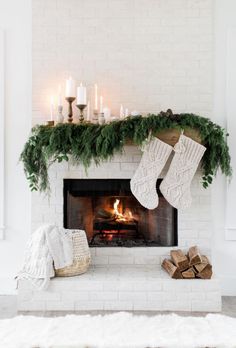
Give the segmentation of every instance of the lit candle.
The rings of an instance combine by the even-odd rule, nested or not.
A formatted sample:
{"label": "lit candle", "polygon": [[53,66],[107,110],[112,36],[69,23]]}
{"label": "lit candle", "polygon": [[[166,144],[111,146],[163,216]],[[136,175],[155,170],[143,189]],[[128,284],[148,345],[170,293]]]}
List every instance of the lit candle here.
{"label": "lit candle", "polygon": [[62,88],[61,83],[58,87],[58,107],[61,106],[62,106]]}
{"label": "lit candle", "polygon": [[86,95],[86,86],[85,88],[82,84],[82,82],[78,88],[77,86],[77,105],[85,105],[87,104]]}
{"label": "lit candle", "polygon": [[97,84],[94,85],[95,91],[95,98],[94,109],[97,110],[98,110],[98,88]]}
{"label": "lit candle", "polygon": [[124,109],[122,104],[121,103],[120,110],[120,118],[124,118]]}
{"label": "lit candle", "polygon": [[104,97],[100,96],[100,113],[104,112],[103,111],[103,98]]}
{"label": "lit candle", "polygon": [[90,121],[90,101],[88,101],[87,108],[87,121]]}
{"label": "lit candle", "polygon": [[54,96],[51,96],[50,99],[50,120],[53,121],[54,117]]}
{"label": "lit candle", "polygon": [[71,78],[73,77],[68,77],[70,78],[66,80],[66,84],[65,97],[67,98],[71,97],[75,97],[76,93],[75,95],[76,91],[75,93],[75,81]]}

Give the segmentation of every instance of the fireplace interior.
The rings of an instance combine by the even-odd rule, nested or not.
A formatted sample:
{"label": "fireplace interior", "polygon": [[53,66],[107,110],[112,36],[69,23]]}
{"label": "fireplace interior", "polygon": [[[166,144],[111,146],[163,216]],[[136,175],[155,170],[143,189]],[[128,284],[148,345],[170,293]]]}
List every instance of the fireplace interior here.
{"label": "fireplace interior", "polygon": [[177,246],[177,210],[172,207],[164,198],[160,192],[159,187],[161,180],[157,180],[157,190],[159,197],[159,204],[157,208],[150,210],[143,207],[133,195],[130,189],[130,179],[64,179],[64,227],[70,229],[85,229],[90,247],[119,246],[131,247],[148,246]]}

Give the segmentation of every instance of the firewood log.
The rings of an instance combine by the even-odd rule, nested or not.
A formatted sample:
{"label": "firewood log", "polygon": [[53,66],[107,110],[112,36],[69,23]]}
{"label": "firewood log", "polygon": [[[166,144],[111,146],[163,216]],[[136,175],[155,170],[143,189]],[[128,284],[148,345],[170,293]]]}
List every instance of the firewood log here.
{"label": "firewood log", "polygon": [[188,254],[190,262],[190,266],[197,265],[195,264],[200,264],[202,262],[202,258],[199,251],[197,246],[192,246],[194,247],[190,247],[189,250]]}
{"label": "firewood log", "polygon": [[199,273],[196,274],[197,279],[198,278],[205,279],[211,279],[213,273],[212,270],[212,266],[208,264],[204,269],[204,270]]}
{"label": "firewood log", "polygon": [[197,272],[196,277],[203,279],[210,279],[212,275],[212,266],[209,261],[207,257],[206,256],[202,256],[202,263],[195,265],[194,266],[194,267]]}
{"label": "firewood log", "polygon": [[180,270],[170,261],[172,260],[164,259],[162,263],[162,266],[165,271],[169,274],[171,278],[177,279],[181,279],[182,277]]}
{"label": "firewood log", "polygon": [[191,279],[195,278],[195,273],[193,267],[192,267],[188,269],[182,272],[181,271],[183,278],[187,279]]}
{"label": "firewood log", "polygon": [[170,250],[171,258],[176,267],[178,267],[180,271],[183,271],[189,268],[189,263],[188,259],[184,253],[183,254],[182,250],[178,249],[178,250]]}
{"label": "firewood log", "polygon": [[202,262],[198,264],[194,265],[195,270],[196,268],[197,273],[199,273],[204,270],[205,267],[209,264],[210,264],[209,260],[208,259],[205,255],[200,256],[202,257]]}

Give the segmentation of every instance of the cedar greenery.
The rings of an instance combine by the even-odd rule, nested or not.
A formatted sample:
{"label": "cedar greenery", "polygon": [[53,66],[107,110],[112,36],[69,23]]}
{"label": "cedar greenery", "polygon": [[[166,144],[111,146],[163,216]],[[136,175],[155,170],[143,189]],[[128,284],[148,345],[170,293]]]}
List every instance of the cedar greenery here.
{"label": "cedar greenery", "polygon": [[198,130],[202,141],[207,148],[202,161],[202,172],[203,170],[202,182],[204,189],[211,183],[219,167],[225,176],[231,176],[231,172],[229,149],[226,140],[227,135],[224,129],[207,118],[187,113],[174,115],[169,110],[156,115],[151,113],[146,117],[139,116],[133,117],[129,117],[123,120],[116,121],[103,125],[99,125],[90,123],[76,124],[59,124],[54,127],[40,125],[33,128],[30,136],[23,149],[20,158],[24,165],[24,169],[31,190],[46,191],[49,187],[48,168],[52,163],[57,162],[68,161],[70,157],[74,164],[82,163],[87,169],[93,160],[97,164],[112,157],[117,152],[121,152],[127,140],[131,140],[135,145],[141,145],[148,135],[150,130],[155,134],[166,129],[171,129],[175,128],[180,129],[193,128]]}

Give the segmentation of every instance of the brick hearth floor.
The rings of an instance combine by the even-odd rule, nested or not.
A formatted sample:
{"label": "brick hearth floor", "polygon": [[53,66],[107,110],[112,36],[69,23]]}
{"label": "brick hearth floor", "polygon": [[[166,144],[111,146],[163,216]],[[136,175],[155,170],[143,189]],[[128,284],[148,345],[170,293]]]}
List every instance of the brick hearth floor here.
{"label": "brick hearth floor", "polygon": [[21,311],[86,311],[110,311],[118,310],[141,311],[162,311],[215,312],[221,310],[221,304],[220,285],[218,279],[204,280],[176,280],[170,279],[166,273],[157,266],[110,266],[92,266],[86,274],[75,277],[65,278],[54,278],[50,283],[48,290],[42,292],[33,290],[28,281],[23,281],[19,282],[18,298],[18,310]]}

